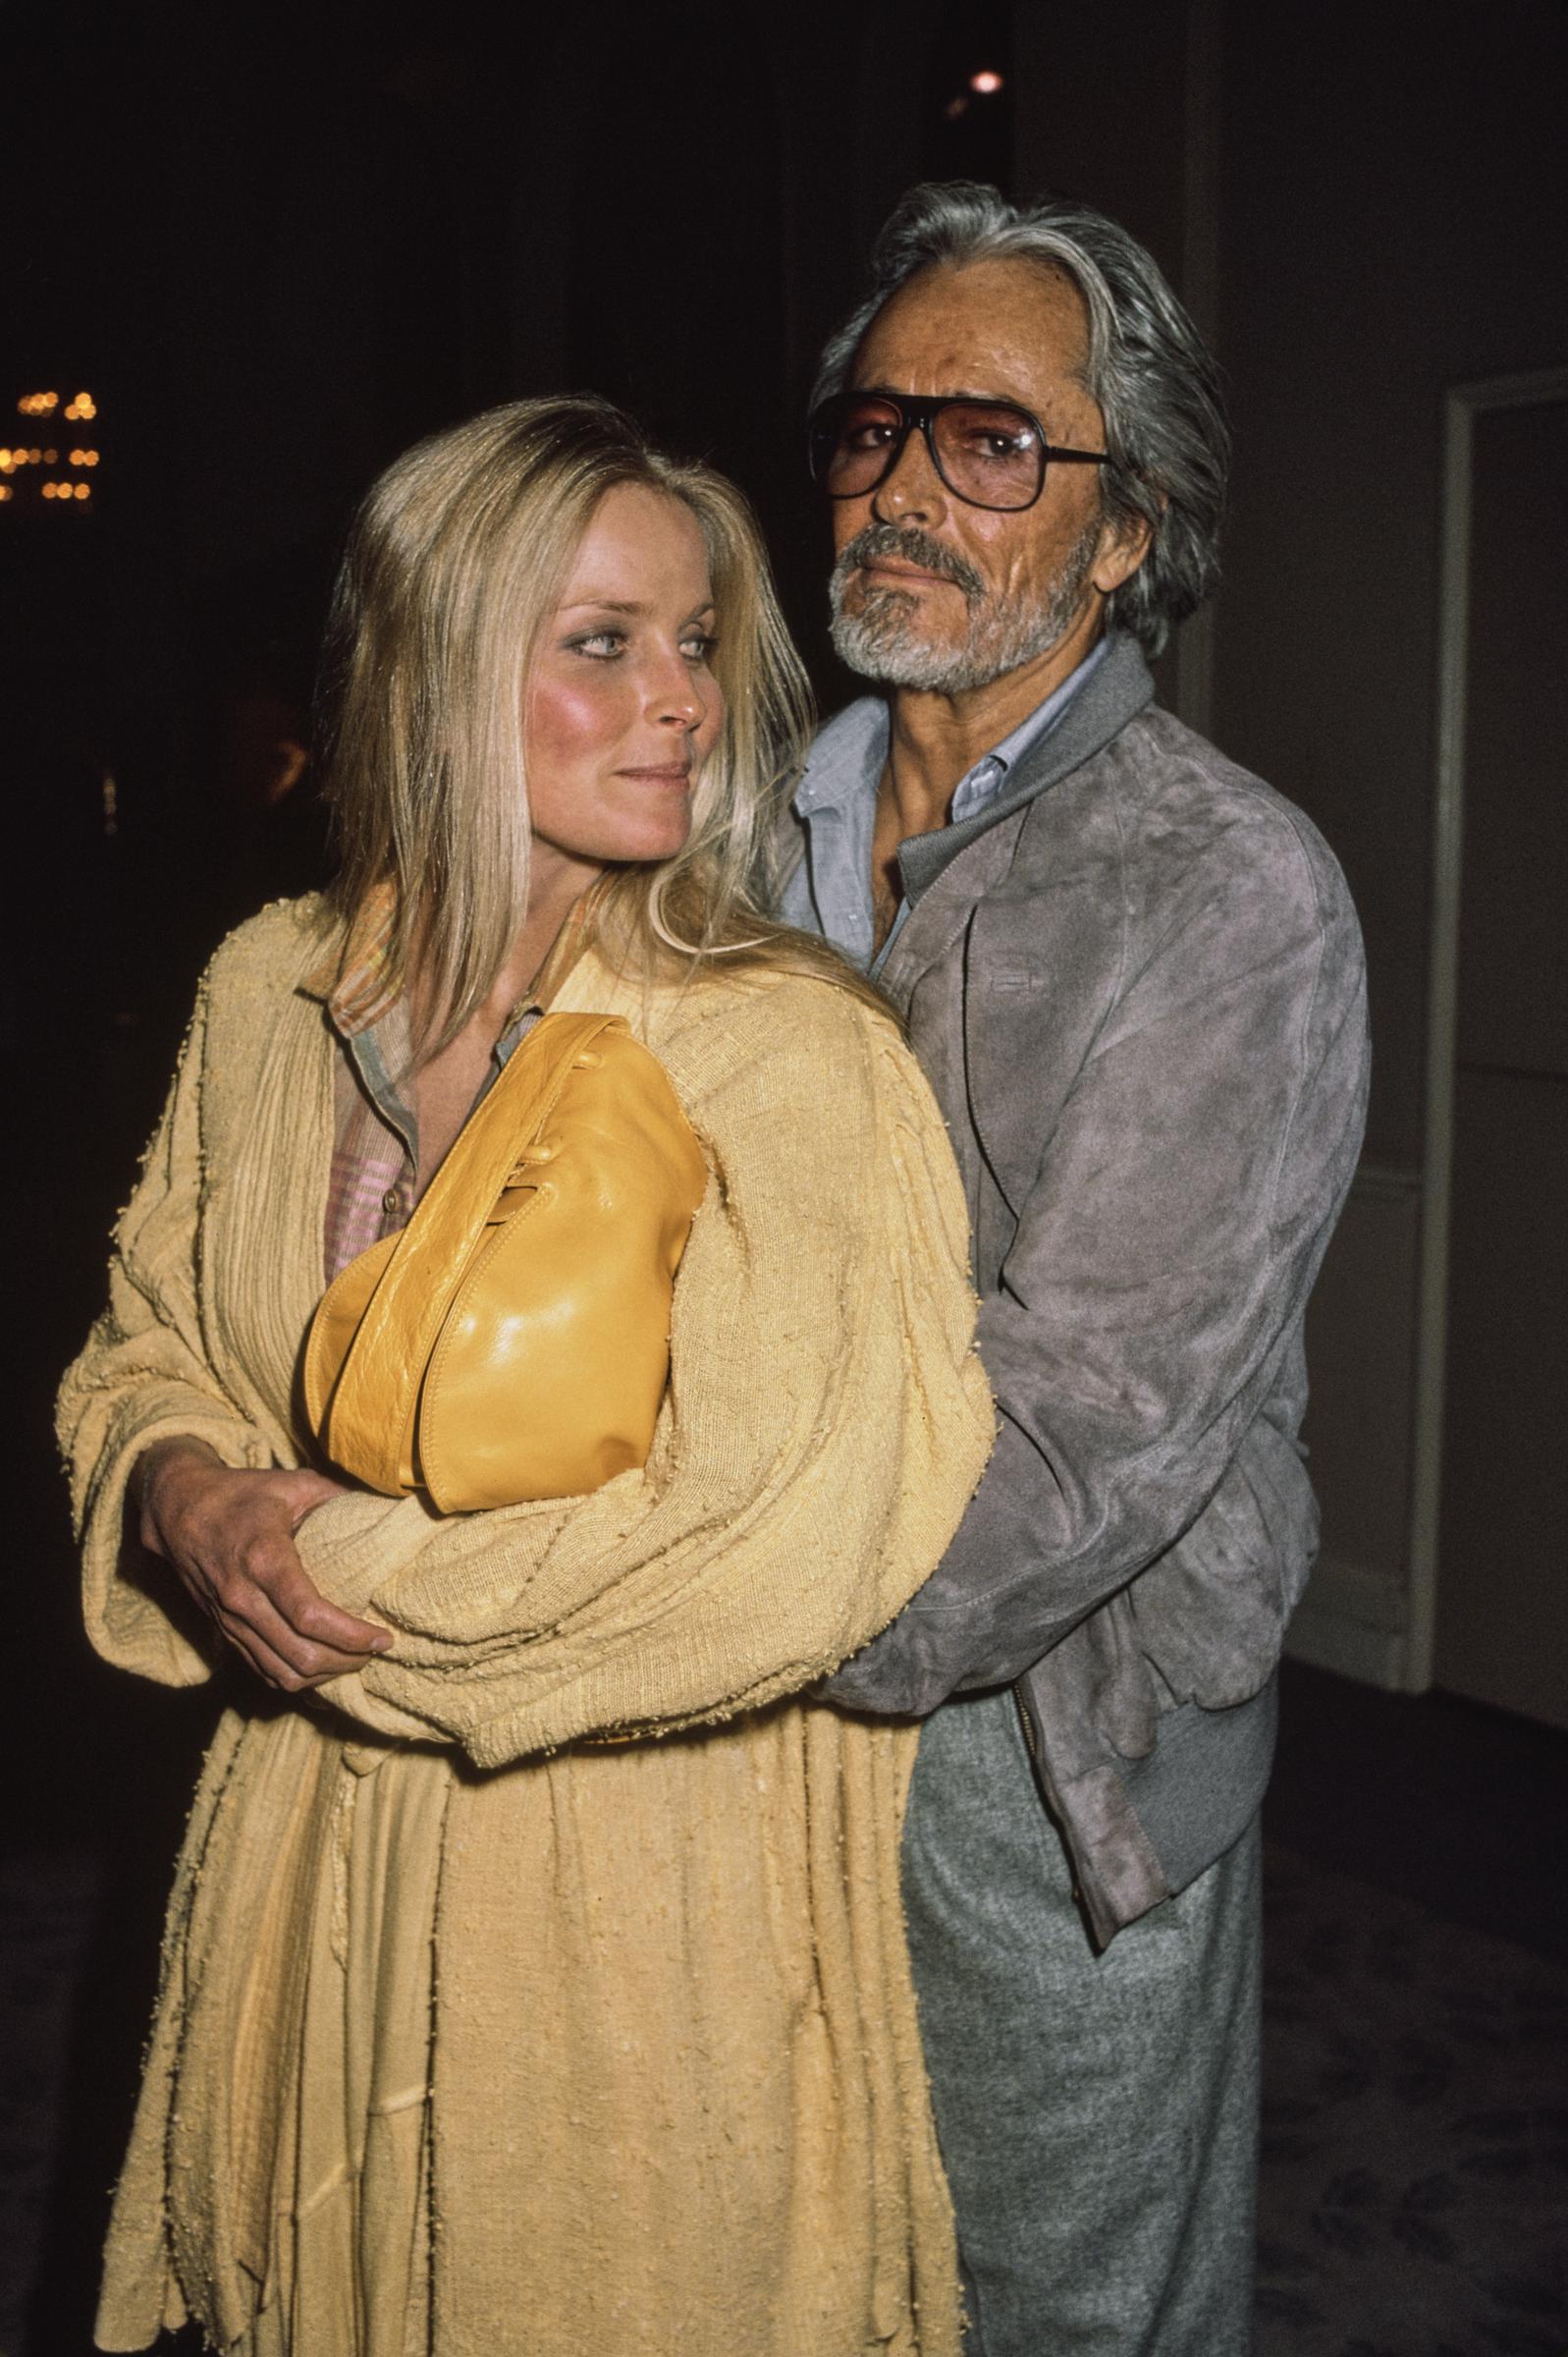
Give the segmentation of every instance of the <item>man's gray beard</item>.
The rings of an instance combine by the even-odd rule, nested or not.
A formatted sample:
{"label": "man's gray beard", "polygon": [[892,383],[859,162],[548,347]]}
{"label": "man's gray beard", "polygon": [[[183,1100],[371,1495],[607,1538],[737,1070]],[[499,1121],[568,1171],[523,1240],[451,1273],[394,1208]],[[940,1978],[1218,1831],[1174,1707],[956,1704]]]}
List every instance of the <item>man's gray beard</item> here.
{"label": "man's gray beard", "polygon": [[[915,527],[869,525],[840,554],[830,582],[833,643],[841,660],[863,676],[887,685],[953,694],[976,689],[1039,657],[1064,637],[1079,615],[1083,590],[1099,548],[1102,521],[1096,518],[1073,544],[1043,605],[1010,609],[987,594],[980,576],[950,550]],[[868,558],[892,554],[954,582],[965,599],[968,628],[957,646],[935,643],[918,630],[919,602],[912,594],[890,587],[873,589],[853,615],[844,610],[844,592],[850,577]]]}

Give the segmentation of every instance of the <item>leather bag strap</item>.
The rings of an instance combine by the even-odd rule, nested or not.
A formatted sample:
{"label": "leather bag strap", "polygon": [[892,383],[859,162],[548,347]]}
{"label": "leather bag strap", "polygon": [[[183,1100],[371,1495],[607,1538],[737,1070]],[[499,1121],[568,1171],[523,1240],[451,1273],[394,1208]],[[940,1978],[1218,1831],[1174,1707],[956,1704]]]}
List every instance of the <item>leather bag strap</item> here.
{"label": "leather bag strap", "polygon": [[329,1454],[338,1461],[354,1463],[372,1486],[395,1495],[402,1486],[404,1446],[430,1357],[460,1278],[522,1150],[538,1137],[574,1066],[604,1033],[629,1029],[622,1017],[595,1014],[545,1014],[511,1056],[489,1092],[469,1117],[400,1237],[360,1321],[334,1390],[324,1438]]}

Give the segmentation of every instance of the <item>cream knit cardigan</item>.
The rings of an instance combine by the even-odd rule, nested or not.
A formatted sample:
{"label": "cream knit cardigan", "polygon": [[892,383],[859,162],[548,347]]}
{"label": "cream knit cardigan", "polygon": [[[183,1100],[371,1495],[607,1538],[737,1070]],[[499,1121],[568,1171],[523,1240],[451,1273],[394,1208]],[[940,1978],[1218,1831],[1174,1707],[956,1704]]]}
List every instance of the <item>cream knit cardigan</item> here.
{"label": "cream knit cardigan", "polygon": [[[788,1699],[884,1626],[940,1559],[989,1453],[994,1411],[972,1345],[964,1205],[939,1114],[892,1027],[829,984],[787,976],[631,992],[589,952],[555,1004],[625,1014],[664,1062],[712,1169],[676,1291],[670,1392],[648,1466],[581,1499],[441,1519],[420,1503],[356,1493],[317,1509],[299,1532],[305,1566],[327,1594],[394,1629],[393,1651],[311,1706],[228,1711],[207,1759],[177,1877],[142,2097],[111,2225],[98,2345],[128,2351],[194,2315],[215,2346],[258,2357],[851,2357],[870,2351],[955,2357],[960,2331],[950,2213],[933,2139],[899,1908],[897,1844],[914,1733]],[[92,1641],[109,1660],[170,1684],[205,1677],[210,1654],[154,1570],[122,1553],[124,1487],[135,1455],[160,1435],[196,1434],[236,1467],[301,1462],[292,1391],[302,1336],[320,1290],[335,1050],[319,1007],[297,988],[322,948],[318,907],[275,905],[225,943],[206,975],[167,1110],[117,1235],[108,1305],[61,1392]],[[579,1737],[631,1727],[662,1738],[585,1749]]]}

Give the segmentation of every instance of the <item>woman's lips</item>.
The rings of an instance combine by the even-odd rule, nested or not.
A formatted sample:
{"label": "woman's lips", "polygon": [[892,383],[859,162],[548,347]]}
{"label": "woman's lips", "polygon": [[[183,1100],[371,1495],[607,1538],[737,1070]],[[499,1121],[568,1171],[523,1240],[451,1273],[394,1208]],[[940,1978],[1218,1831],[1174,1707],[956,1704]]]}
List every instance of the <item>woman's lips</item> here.
{"label": "woman's lips", "polygon": [[690,786],[691,770],[688,765],[646,765],[622,767],[617,774],[641,783],[682,789]]}

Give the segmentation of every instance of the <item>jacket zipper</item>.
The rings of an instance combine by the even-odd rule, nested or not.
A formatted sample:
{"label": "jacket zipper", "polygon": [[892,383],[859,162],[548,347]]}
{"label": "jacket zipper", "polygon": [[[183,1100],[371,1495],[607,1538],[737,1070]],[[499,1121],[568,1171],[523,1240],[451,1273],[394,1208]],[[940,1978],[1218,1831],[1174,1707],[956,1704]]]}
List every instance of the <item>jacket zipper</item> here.
{"label": "jacket zipper", "polygon": [[1012,1691],[1025,1741],[1032,1760],[1038,1769],[1042,1763],[1038,1734],[1030,1707],[1021,1680],[1014,1684]]}

